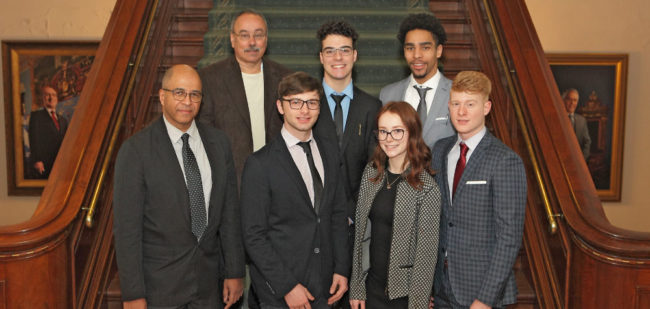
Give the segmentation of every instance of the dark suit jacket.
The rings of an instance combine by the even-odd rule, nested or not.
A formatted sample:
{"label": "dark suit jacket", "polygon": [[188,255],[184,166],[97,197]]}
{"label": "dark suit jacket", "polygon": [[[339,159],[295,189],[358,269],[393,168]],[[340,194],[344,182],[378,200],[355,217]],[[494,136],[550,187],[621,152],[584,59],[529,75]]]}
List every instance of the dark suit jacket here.
{"label": "dark suit jacket", "polygon": [[[378,112],[381,107],[381,101],[358,88],[354,86],[353,91],[353,100],[351,100],[344,132],[342,146],[338,148],[338,142],[336,146],[339,151],[341,163],[341,172],[345,180],[346,188],[346,195],[350,203],[348,216],[354,219],[356,201],[358,194],[361,179],[364,169],[373,153],[376,145],[376,139],[373,131],[375,130],[377,125],[376,118]],[[327,99],[324,96],[321,100],[321,108],[319,118],[313,130],[322,136],[326,136],[331,140],[337,140],[335,124],[332,117],[332,113],[327,103]]]}
{"label": "dark suit jacket", "polygon": [[[203,102],[197,118],[200,122],[223,130],[231,141],[232,150],[237,177],[240,178],[246,158],[253,152],[253,144],[248,104],[239,65],[234,56],[233,56],[199,70],[203,88]],[[263,59],[264,89],[264,99],[266,138],[267,143],[273,139],[280,131],[283,122],[276,106],[278,84],[283,77],[291,72],[289,69],[277,63],[267,59]]]}
{"label": "dark suit jacket", "polygon": [[123,143],[116,160],[114,186],[114,230],[116,254],[123,300],[131,300],[145,297],[150,305],[167,306],[176,306],[213,293],[219,293],[219,279],[244,277],[244,252],[241,238],[240,221],[235,174],[228,140],[222,132],[210,127],[197,124],[200,136],[210,163],[213,183],[208,211],[208,225],[199,243],[191,231],[189,198],[183,173],[163,121],[162,117]]}
{"label": "dark suit jacket", "polygon": [[241,189],[241,205],[243,234],[246,251],[251,260],[250,271],[252,283],[261,303],[273,306],[286,306],[283,297],[299,283],[303,285],[317,298],[327,297],[334,273],[348,277],[349,265],[347,212],[345,206],[345,197],[343,184],[339,177],[339,164],[335,146],[331,144],[337,142],[314,136],[323,160],[325,179],[319,213],[314,210],[307,189],[282,136],[278,134],[277,138],[249,157],[243,173]]}
{"label": "dark suit jacket", "polygon": [[574,126],[574,130],[584,157],[586,161],[590,155],[591,141],[590,135],[589,133],[586,118],[581,115],[574,113],[574,120],[575,122]]}
{"label": "dark suit jacket", "polygon": [[44,174],[39,176],[42,178],[48,178],[57,155],[68,126],[68,119],[57,113],[60,130],[57,129],[51,117],[48,113],[46,109],[40,109],[31,113],[29,124],[30,153],[31,165],[39,161],[43,162],[45,170]]}
{"label": "dark suit jacket", "polygon": [[453,201],[450,197],[447,167],[447,156],[457,139],[456,135],[440,140],[433,149],[433,168],[438,171],[436,178],[440,187],[442,199],[442,211],[438,260],[435,276],[435,288],[439,290],[443,272],[444,253],[446,249],[449,279],[455,299],[462,305],[468,306],[477,299],[491,306],[501,307],[515,302],[517,292],[513,268],[522,240],[527,185],[524,167],[520,157],[490,133],[487,132],[471,155],[459,182]]}

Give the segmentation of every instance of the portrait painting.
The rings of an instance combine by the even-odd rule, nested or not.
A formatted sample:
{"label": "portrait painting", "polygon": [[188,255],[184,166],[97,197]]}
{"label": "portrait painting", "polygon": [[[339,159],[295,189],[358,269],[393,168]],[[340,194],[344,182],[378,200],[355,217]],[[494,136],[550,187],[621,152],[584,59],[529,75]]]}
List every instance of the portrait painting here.
{"label": "portrait painting", "polygon": [[620,201],[621,197],[622,162],[623,154],[626,85],[628,58],[626,54],[546,54],[558,87],[580,145],[592,178],[601,200],[606,201]]}
{"label": "portrait painting", "polygon": [[8,177],[9,195],[38,195],[46,184],[75,109],[92,64],[99,42],[81,42],[3,41],[2,46],[5,113],[7,127]]}

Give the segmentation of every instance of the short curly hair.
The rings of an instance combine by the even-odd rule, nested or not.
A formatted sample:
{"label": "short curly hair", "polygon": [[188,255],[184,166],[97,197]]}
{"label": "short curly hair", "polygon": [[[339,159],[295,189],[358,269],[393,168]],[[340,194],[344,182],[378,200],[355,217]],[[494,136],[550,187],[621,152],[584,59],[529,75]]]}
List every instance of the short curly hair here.
{"label": "short curly hair", "polygon": [[353,48],[356,49],[356,42],[359,36],[356,30],[347,22],[343,20],[336,21],[327,22],[321,25],[317,32],[317,37],[321,43],[321,49],[322,47],[322,41],[329,35],[341,35],[348,38],[352,39],[353,44]]}
{"label": "short curly hair", "polygon": [[421,13],[417,14],[411,14],[405,19],[401,23],[397,37],[401,44],[404,45],[405,38],[407,33],[412,30],[419,29],[425,30],[431,32],[436,42],[436,45],[440,45],[444,44],[447,40],[447,36],[445,30],[440,22],[438,18],[431,14],[425,13]]}

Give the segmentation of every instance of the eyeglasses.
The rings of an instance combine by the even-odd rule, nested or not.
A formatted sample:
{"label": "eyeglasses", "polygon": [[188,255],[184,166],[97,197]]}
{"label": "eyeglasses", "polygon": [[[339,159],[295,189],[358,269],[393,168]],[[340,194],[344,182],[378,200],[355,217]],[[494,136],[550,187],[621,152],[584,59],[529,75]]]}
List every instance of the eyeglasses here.
{"label": "eyeglasses", "polygon": [[202,97],[202,93],[198,91],[192,91],[188,93],[185,89],[181,88],[170,89],[162,88],[162,90],[171,92],[173,96],[174,99],[178,101],[183,101],[187,96],[189,93],[190,101],[194,103],[198,103],[201,102]]}
{"label": "eyeglasses", "polygon": [[[246,41],[250,40],[251,36],[250,33],[246,32],[237,33],[233,32],[233,35],[237,36],[241,39],[245,41]],[[265,39],[267,34],[264,32],[257,32],[252,35],[252,37],[256,40],[254,41],[259,41]]]}
{"label": "eyeglasses", "polygon": [[390,131],[382,130],[380,129],[375,132],[378,140],[383,141],[387,139],[388,135],[390,135],[391,136],[393,140],[397,140],[397,141],[401,140],[404,136],[405,130],[403,129],[395,129]]}
{"label": "eyeglasses", "polygon": [[322,50],[322,54],[327,57],[334,57],[338,50],[342,56],[348,56],[352,54],[353,50],[354,49],[348,46],[343,46],[345,47],[336,48],[328,47]]}
{"label": "eyeglasses", "polygon": [[320,100],[313,99],[309,100],[302,100],[297,98],[289,99],[281,98],[282,102],[283,101],[289,102],[289,105],[291,109],[298,110],[302,109],[302,107],[306,104],[308,109],[312,110],[316,110],[319,109],[320,105]]}

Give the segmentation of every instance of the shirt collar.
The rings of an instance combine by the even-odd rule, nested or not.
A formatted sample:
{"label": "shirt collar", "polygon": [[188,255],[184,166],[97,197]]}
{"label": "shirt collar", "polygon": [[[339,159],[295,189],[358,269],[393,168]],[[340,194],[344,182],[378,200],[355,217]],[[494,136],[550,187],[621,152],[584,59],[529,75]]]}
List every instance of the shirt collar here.
{"label": "shirt collar", "polygon": [[353,82],[351,81],[341,93],[339,93],[335,91],[323,80],[322,84],[325,96],[328,98],[333,94],[337,94],[338,95],[343,94],[347,96],[348,98],[353,99]]}
{"label": "shirt collar", "polygon": [[169,136],[172,143],[177,143],[180,139],[181,141],[181,137],[184,133],[188,133],[190,137],[194,138],[198,137],[198,130],[194,120],[193,119],[190,128],[185,132],[182,131],[171,124],[166,118],[167,117],[163,115],[164,122]]}
{"label": "shirt collar", "polygon": [[435,90],[437,86],[438,85],[442,75],[440,71],[438,69],[437,72],[431,78],[424,82],[425,83],[419,84],[414,78],[412,73],[410,76],[410,81],[409,88],[411,88],[415,85],[426,87],[429,87]]}
{"label": "shirt collar", "polygon": [[460,137],[460,135],[459,134],[456,142],[456,145],[460,144],[461,141],[467,145],[470,150],[474,150],[478,145],[486,133],[487,131],[485,126],[484,126],[481,131],[480,131],[476,134],[468,139],[463,141]]}
{"label": "shirt collar", "polygon": [[[302,141],[294,136],[287,130],[286,129],[284,125],[283,125],[281,130],[281,134],[288,148],[295,146],[300,142],[302,142]],[[310,135],[307,141],[311,142],[313,139],[313,131],[314,130],[310,131]]]}

